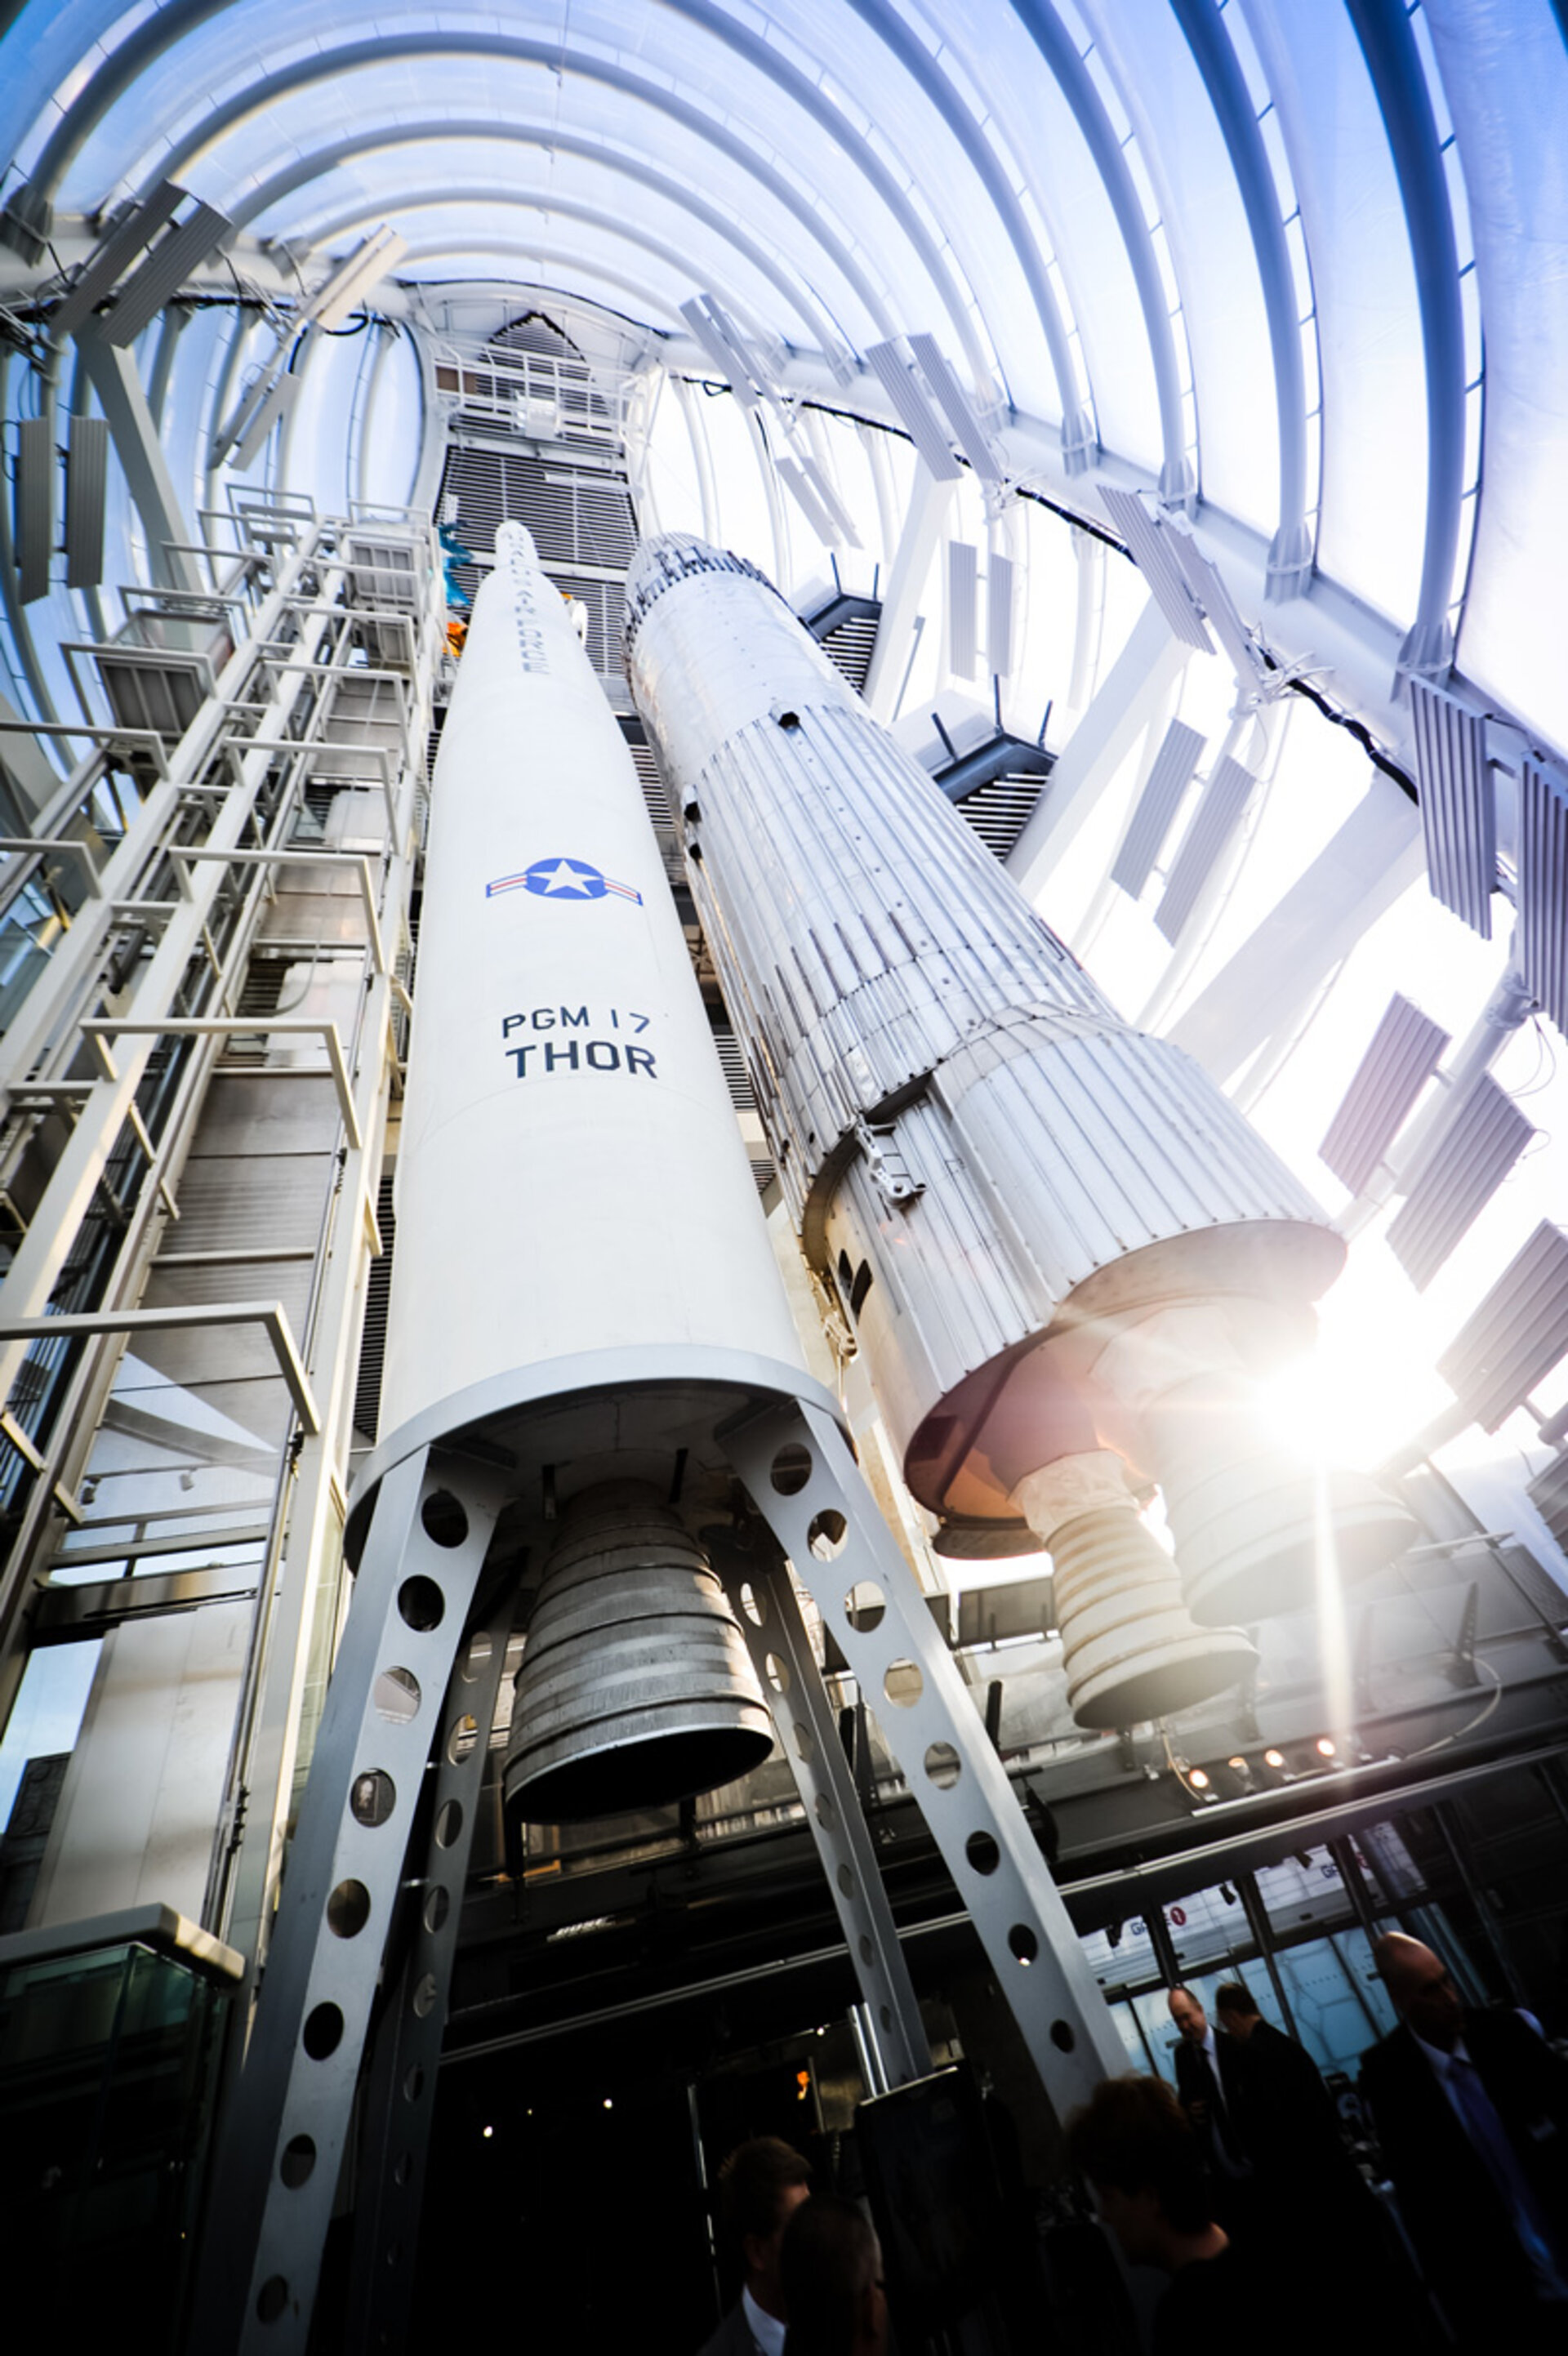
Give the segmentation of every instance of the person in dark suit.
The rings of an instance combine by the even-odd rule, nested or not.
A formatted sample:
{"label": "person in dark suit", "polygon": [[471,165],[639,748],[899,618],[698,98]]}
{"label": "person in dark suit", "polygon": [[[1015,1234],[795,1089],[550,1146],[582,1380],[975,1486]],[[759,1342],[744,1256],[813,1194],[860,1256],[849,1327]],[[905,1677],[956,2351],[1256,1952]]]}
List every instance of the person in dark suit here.
{"label": "person in dark suit", "polygon": [[1215,1989],[1216,2013],[1231,2059],[1230,2082],[1238,2137],[1250,2160],[1259,2191],[1273,2206],[1290,2207],[1305,2197],[1347,2200],[1365,2190],[1341,2138],[1337,2110],[1315,2063],[1299,2044],[1262,2019],[1249,1991],[1240,1983],[1227,1983]]}
{"label": "person in dark suit", "polygon": [[1542,2351],[1568,2346],[1568,2068],[1518,2014],[1502,2008],[1466,2008],[1442,1959],[1419,1941],[1393,1933],[1377,1942],[1374,1958],[1401,2025],[1362,2058],[1361,2082],[1404,2223],[1421,2265],[1462,2350]]}
{"label": "person in dark suit", "polygon": [[779,2275],[779,2245],[790,2216],[811,2195],[811,2169],[805,2159],[779,2138],[764,2136],[739,2145],[725,2160],[716,2178],[719,2223],[740,2254],[744,2271],[741,2296],[703,2346],[699,2356],[781,2356],[786,2337],[785,2303]]}
{"label": "person in dark suit", "polygon": [[1168,2011],[1182,2038],[1175,2055],[1177,2095],[1198,2140],[1211,2179],[1216,2215],[1228,2232],[1244,2231],[1248,2223],[1250,2165],[1236,2111],[1238,2050],[1225,2036],[1217,2038],[1200,2001],[1192,1991],[1179,1985],[1168,1993]]}

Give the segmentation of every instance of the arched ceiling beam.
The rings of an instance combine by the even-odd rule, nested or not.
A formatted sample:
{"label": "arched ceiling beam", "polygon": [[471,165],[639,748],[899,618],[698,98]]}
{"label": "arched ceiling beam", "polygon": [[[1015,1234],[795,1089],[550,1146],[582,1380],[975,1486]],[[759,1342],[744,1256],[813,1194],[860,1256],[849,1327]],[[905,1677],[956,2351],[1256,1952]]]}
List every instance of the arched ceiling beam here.
{"label": "arched ceiling beam", "polygon": [[[929,281],[977,382],[983,382],[992,367],[961,290],[908,196],[863,134],[857,131],[808,76],[782,57],[776,48],[731,20],[708,0],[664,0],[668,8],[697,24],[757,70],[828,135],[882,200]],[[29,187],[51,203],[66,171],[86,140],[145,70],[189,33],[231,5],[232,0],[172,0],[127,37],[91,77],[52,132],[40,155]],[[1071,377],[1058,388],[1065,415],[1074,396]]]}
{"label": "arched ceiling beam", "polygon": [[1306,513],[1308,459],[1306,396],[1294,279],[1269,159],[1241,66],[1213,0],[1170,0],[1217,117],[1240,196],[1262,284],[1275,380],[1279,453],[1279,514],[1268,565],[1271,588],[1278,596],[1296,594],[1307,584],[1315,552]]}
{"label": "arched ceiling beam", "polygon": [[[628,225],[618,216],[547,190],[510,189],[504,193],[463,189],[438,184],[432,187],[402,192],[393,204],[386,205],[361,198],[354,208],[304,230],[316,244],[403,214],[436,207],[470,205],[481,208],[489,218],[507,209],[560,216],[608,230],[621,242],[647,252],[689,284],[691,273],[691,256],[676,246]],[[498,254],[521,253],[531,259],[542,251],[534,240],[521,236],[510,240],[493,237],[474,240],[474,250]],[[743,299],[723,285],[716,291],[744,327],[749,325]],[[467,248],[455,237],[424,252],[438,251],[458,258]],[[661,305],[683,337],[690,332],[676,305]],[[616,282],[635,292],[644,282],[621,276]],[[596,276],[608,275],[597,262],[590,262]]]}
{"label": "arched ceiling beam", "polygon": [[1445,673],[1452,661],[1453,639],[1448,624],[1465,488],[1465,343],[1456,245],[1442,152],[1423,65],[1404,8],[1393,0],[1347,0],[1347,8],[1365,58],[1390,143],[1412,254],[1423,346],[1428,439],[1425,536],[1416,618],[1401,648],[1401,670]]}
{"label": "arched ceiling beam", "polygon": [[1068,333],[1039,250],[1002,163],[931,54],[884,0],[850,0],[854,11],[891,52],[936,110],[978,177],[1005,232],[1035,305],[1058,383],[1063,420],[1061,446],[1070,472],[1084,464],[1098,441],[1091,418],[1080,414]]}
{"label": "arched ceiling beam", "polygon": [[549,43],[495,33],[424,32],[411,34],[390,31],[381,37],[312,54],[247,85],[204,116],[149,172],[147,188],[159,177],[178,178],[194,160],[214,150],[230,130],[277,106],[301,90],[352,72],[413,59],[461,56],[535,65],[603,85],[664,115],[736,163],[796,219],[858,296],[884,338],[900,329],[859,262],[818,210],[742,138],[671,91],[601,58]]}
{"label": "arched ceiling beam", "polygon": [[1163,452],[1160,489],[1165,498],[1184,498],[1195,488],[1187,455],[1181,378],[1165,286],[1141,201],[1115,131],[1085,65],[1050,0],[1012,0],[1015,9],[1057,81],[1086,142],[1114,213],[1133,275],[1155,378]]}
{"label": "arched ceiling beam", "polygon": [[[671,335],[684,336],[688,331],[677,306],[649,290],[644,280],[612,271],[596,256],[587,256],[557,244],[529,243],[525,258],[529,262],[572,269],[594,281],[638,301],[644,308],[669,320]],[[455,262],[471,255],[485,255],[517,262],[520,252],[515,241],[480,237],[453,241],[439,236],[410,245],[400,267],[440,262]],[[439,335],[442,331],[422,319],[415,323],[422,332]],[[540,294],[579,292],[575,289],[552,289],[541,284],[536,289]],[[495,282],[489,291],[503,292],[502,282]],[[647,323],[639,315],[634,322],[639,328]],[[444,280],[433,283],[443,288],[451,283]],[[383,209],[373,216],[378,220],[386,217]],[[594,303],[592,295],[582,295],[582,300]]]}
{"label": "arched ceiling beam", "polygon": [[[517,121],[469,122],[449,118],[371,126],[307,153],[247,195],[232,212],[236,227],[245,229],[344,161],[420,143],[451,144],[455,138],[489,140],[582,155],[661,196],[712,230],[722,243],[740,253],[776,290],[822,351],[832,348],[833,334],[811,294],[792,284],[783,269],[732,219],[688,188],[634,158],[551,123]],[[612,235],[628,235],[620,219],[601,215]]]}

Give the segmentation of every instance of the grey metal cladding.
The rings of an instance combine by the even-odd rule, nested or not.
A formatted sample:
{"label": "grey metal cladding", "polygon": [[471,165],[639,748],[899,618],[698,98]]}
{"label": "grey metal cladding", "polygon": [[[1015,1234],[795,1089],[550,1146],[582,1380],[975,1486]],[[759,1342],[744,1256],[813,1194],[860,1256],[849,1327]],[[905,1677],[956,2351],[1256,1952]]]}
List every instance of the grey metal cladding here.
{"label": "grey metal cladding", "polygon": [[1167,728],[1112,870],[1112,880],[1133,899],[1138,898],[1162,850],[1206,742],[1200,733],[1177,720]]}
{"label": "grey metal cladding", "polygon": [[1437,1362],[1439,1371],[1485,1430],[1494,1431],[1568,1352],[1568,1234],[1543,1219]]}
{"label": "grey metal cladding", "polygon": [[186,191],[166,179],[156,184],[145,203],[132,209],[91,257],[78,280],[56,308],[50,319],[50,334],[58,342],[71,333],[106,294],[185,198]]}
{"label": "grey metal cladding", "polygon": [[1189,918],[1205,883],[1242,819],[1256,780],[1254,774],[1229,756],[1219,764],[1206,785],[1174,862],[1155,917],[1156,926],[1174,944]]}
{"label": "grey metal cladding", "polygon": [[1215,652],[1213,642],[1188,590],[1182,571],[1155,519],[1150,515],[1138,494],[1101,485],[1098,494],[1177,640],[1207,653]]}
{"label": "grey metal cladding", "polygon": [[977,552],[972,542],[950,540],[948,544],[948,603],[950,668],[965,680],[974,677],[976,650],[977,579]]}
{"label": "grey metal cladding", "polygon": [[14,504],[15,538],[20,602],[28,604],[48,594],[54,537],[55,452],[53,413],[22,421],[17,427],[17,454]]}
{"label": "grey metal cladding", "polygon": [[1386,1239],[1418,1290],[1423,1290],[1502,1182],[1534,1131],[1532,1124],[1488,1074],[1483,1074],[1471,1088],[1441,1141],[1441,1148],[1423,1172],[1388,1227]]}
{"label": "grey metal cladding", "polygon": [[105,501],[109,430],[106,419],[77,415],[72,421],[68,457],[65,540],[68,587],[94,587],[102,580]]}
{"label": "grey metal cladding", "polygon": [[1320,1161],[1356,1195],[1362,1191],[1411,1111],[1426,1079],[1435,1068],[1451,1035],[1406,998],[1394,994],[1318,1148]]}
{"label": "grey metal cladding", "polygon": [[134,341],[188,276],[209,256],[232,227],[227,216],[207,203],[199,203],[192,214],[165,236],[126,285],[102,327],[106,341],[119,348]]}
{"label": "grey metal cladding", "polygon": [[1528,757],[1521,766],[1520,787],[1517,955],[1522,980],[1560,1033],[1568,1035],[1568,798],[1561,782]]}
{"label": "grey metal cladding", "polygon": [[987,665],[992,676],[1007,677],[1011,671],[1014,598],[1014,566],[1011,559],[993,550],[987,559]]}
{"label": "grey metal cladding", "polygon": [[914,380],[893,342],[885,342],[868,347],[864,355],[887,393],[897,413],[932,476],[939,480],[957,479],[962,468],[950,448],[942,423]]}
{"label": "grey metal cladding", "polygon": [[1486,758],[1485,723],[1456,699],[1414,677],[1411,681],[1413,750],[1429,882],[1433,895],[1485,938],[1491,938],[1490,899],[1496,874],[1495,794]]}

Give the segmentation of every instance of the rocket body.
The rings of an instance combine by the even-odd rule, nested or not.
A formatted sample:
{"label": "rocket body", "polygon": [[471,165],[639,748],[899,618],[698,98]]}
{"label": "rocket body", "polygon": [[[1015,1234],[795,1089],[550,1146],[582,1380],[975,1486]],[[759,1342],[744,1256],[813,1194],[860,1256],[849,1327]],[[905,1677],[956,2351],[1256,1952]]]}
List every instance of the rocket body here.
{"label": "rocket body", "polygon": [[[1191,1057],[1127,1024],[922,769],[903,753],[753,566],[675,534],[645,545],[628,577],[628,676],[684,822],[691,880],[806,1257],[853,1319],[908,1486],[962,1552],[975,1525],[1026,1521],[1054,1554],[1069,1688],[1083,1723],[1124,1725],[1232,1684],[1251,1655],[1240,1632],[1215,1625],[1311,1598],[1321,1521],[1306,1469],[1283,1467],[1243,1414],[1251,1376],[1311,1335],[1311,1304],[1342,1266],[1345,1248],[1305,1190]],[[1370,1566],[1409,1537],[1409,1515],[1350,1475],[1331,1505],[1342,1569]],[[1165,1487],[1173,1529],[1200,1568],[1183,1605],[1173,1567],[1131,1510],[1132,1491],[1152,1480]]]}
{"label": "rocket body", "polygon": [[801,1358],[710,1028],[631,757],[558,591],[541,570],[526,530],[509,523],[498,533],[496,568],[478,594],[436,765],[419,940],[416,1001],[397,1175],[397,1229],[381,1428],[389,1436],[415,1424],[425,1439],[538,1390],[541,1366],[599,1357],[610,1381],[619,1355],[657,1348],[674,1368],[739,1350],[797,1372]]}

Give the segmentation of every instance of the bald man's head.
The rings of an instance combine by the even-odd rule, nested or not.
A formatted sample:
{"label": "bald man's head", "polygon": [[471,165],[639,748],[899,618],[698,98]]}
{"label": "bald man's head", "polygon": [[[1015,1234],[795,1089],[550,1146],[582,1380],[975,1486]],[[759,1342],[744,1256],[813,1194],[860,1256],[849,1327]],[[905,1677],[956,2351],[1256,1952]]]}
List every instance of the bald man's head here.
{"label": "bald man's head", "polygon": [[1463,2028],[1463,2009],[1457,1990],[1446,1966],[1428,1945],[1404,1933],[1391,1933],[1379,1939],[1373,1946],[1373,1959],[1397,2012],[1417,2036],[1442,2051],[1452,2051]]}

